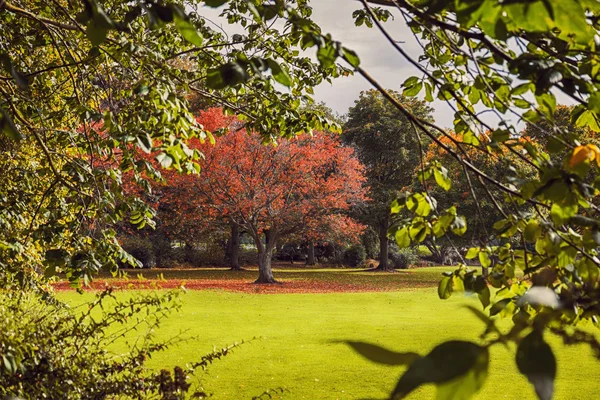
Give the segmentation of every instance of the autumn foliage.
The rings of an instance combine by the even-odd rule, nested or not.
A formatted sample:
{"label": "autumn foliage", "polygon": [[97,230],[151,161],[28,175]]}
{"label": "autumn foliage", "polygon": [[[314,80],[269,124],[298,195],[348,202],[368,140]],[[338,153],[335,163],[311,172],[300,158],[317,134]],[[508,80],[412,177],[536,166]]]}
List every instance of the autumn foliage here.
{"label": "autumn foliage", "polygon": [[205,156],[200,162],[201,170],[200,175],[187,175],[168,170],[164,175],[167,183],[163,188],[161,201],[173,214],[169,222],[185,232],[185,225],[195,224],[209,226],[218,221],[226,221],[236,224],[253,238],[259,253],[260,274],[258,282],[274,282],[270,262],[277,242],[291,235],[299,235],[309,240],[324,240],[326,235],[348,234],[355,237],[363,227],[343,215],[354,203],[365,201],[364,176],[364,167],[355,157],[353,149],[343,146],[336,135],[324,132],[317,132],[312,135],[304,134],[292,139],[282,139],[277,144],[264,145],[259,135],[246,131],[241,122],[232,117],[224,116],[220,109],[210,109],[199,114],[198,121],[208,130],[214,132],[221,130],[229,131],[214,142],[191,141],[190,147],[197,149]]}

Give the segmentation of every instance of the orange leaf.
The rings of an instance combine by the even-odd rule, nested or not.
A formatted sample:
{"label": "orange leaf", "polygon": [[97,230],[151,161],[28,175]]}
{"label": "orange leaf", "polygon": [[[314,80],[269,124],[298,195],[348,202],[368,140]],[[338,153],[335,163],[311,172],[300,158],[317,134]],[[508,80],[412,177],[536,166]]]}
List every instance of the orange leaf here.
{"label": "orange leaf", "polygon": [[585,161],[592,160],[595,158],[597,153],[590,147],[592,146],[598,148],[593,145],[587,145],[585,146],[579,146],[575,148],[569,162],[570,166],[574,167]]}

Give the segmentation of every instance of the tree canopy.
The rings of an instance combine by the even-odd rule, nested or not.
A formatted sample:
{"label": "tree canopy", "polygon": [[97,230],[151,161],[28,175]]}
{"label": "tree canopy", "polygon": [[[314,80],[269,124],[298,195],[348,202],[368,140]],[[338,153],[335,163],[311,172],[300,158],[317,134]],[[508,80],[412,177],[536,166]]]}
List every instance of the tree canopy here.
{"label": "tree canopy", "polygon": [[[379,233],[380,245],[380,269],[388,269],[388,257],[387,236],[390,225],[390,205],[400,191],[410,187],[414,181],[414,167],[419,163],[420,155],[419,149],[420,143],[409,120],[378,92],[374,90],[361,93],[349,111],[347,120],[343,127],[343,140],[354,147],[360,160],[366,167],[366,173],[369,190],[369,201],[355,211],[361,221],[370,225]],[[414,114],[426,119],[431,119],[432,108],[423,101],[401,97],[398,92],[389,91],[408,106]]]}
{"label": "tree canopy", "polygon": [[[196,148],[203,153],[204,159],[200,162],[201,172],[198,176],[186,175],[173,176],[170,184],[179,188],[176,195],[178,200],[196,208],[191,214],[198,213],[229,220],[245,230],[253,238],[259,254],[259,277],[257,282],[266,283],[274,281],[271,269],[271,260],[277,241],[293,234],[319,238],[319,228],[325,229],[327,217],[339,216],[353,204],[364,201],[364,167],[360,164],[351,148],[343,147],[338,137],[331,133],[315,132],[313,136],[303,135],[293,139],[281,139],[277,145],[265,146],[257,134],[248,132],[235,120],[221,117],[220,121],[229,132],[219,138],[214,145],[207,142],[203,145],[199,143]],[[199,121],[218,121],[221,110],[213,109],[200,114]]]}

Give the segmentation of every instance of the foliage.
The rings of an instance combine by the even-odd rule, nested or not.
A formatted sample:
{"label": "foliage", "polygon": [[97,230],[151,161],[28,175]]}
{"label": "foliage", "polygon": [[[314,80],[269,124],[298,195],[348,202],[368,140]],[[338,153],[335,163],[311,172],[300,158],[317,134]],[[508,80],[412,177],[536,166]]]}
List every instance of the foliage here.
{"label": "foliage", "polygon": [[419,259],[419,256],[413,248],[399,248],[391,244],[389,254],[389,258],[393,264],[394,268],[399,269],[406,269],[410,267],[415,265]]}
{"label": "foliage", "polygon": [[366,259],[366,250],[362,244],[356,244],[347,248],[344,252],[344,262],[349,265],[355,267],[360,266]]}
{"label": "foliage", "polygon": [[259,257],[259,277],[257,282],[268,283],[274,282],[270,263],[277,241],[293,235],[307,239],[320,240],[338,235],[358,235],[362,227],[341,213],[364,199],[363,168],[354,155],[352,149],[343,146],[334,134],[323,132],[314,132],[312,136],[303,135],[293,139],[281,139],[276,146],[264,146],[257,134],[247,132],[236,120],[224,116],[218,108],[201,113],[198,120],[230,130],[214,144],[196,142],[195,147],[204,153],[204,159],[200,164],[203,171],[199,176],[172,174],[168,185],[175,188],[165,200],[176,205],[170,208],[182,213],[174,218],[185,219],[189,216],[201,215],[206,220],[228,220],[236,224],[253,238]]}
{"label": "foliage", "polygon": [[[377,91],[371,90],[361,93],[354,106],[350,108],[347,121],[344,125],[343,140],[354,147],[360,160],[366,167],[367,182],[369,189],[368,196],[369,200],[355,211],[356,217],[376,230],[379,234],[380,252],[384,257],[380,258],[380,267],[387,270],[387,232],[390,225],[389,211],[391,203],[397,196],[399,190],[410,187],[414,180],[414,166],[418,164],[420,144],[408,119]],[[422,101],[403,97],[398,92],[390,92],[408,106],[416,115],[427,120],[431,119],[432,108]]]}
{"label": "foliage", "polygon": [[[438,144],[434,143],[427,148],[420,163],[415,169],[416,176],[415,189],[426,193],[437,202],[436,208],[445,209],[454,206],[458,214],[464,216],[468,228],[464,234],[458,235],[448,232],[445,236],[432,235],[427,238],[426,243],[439,257],[437,261],[445,264],[451,260],[443,253],[456,252],[458,247],[463,247],[485,243],[490,240],[493,232],[493,224],[505,216],[495,205],[495,199],[502,197],[502,192],[493,186],[477,184],[465,171],[461,163],[441,148]],[[486,154],[474,148],[468,147],[462,150],[479,169],[492,179],[501,180],[509,176],[514,179],[520,178],[524,179],[534,177],[537,172],[532,166],[513,153],[504,148],[493,154]],[[446,136],[439,137],[440,143],[454,150],[459,149],[455,143],[464,142],[464,136],[449,131]],[[541,147],[538,143],[525,136],[513,144],[512,151],[523,152],[525,146]],[[531,213],[532,209],[526,204],[515,206],[520,213]],[[483,145],[489,143],[489,132],[480,138]]]}
{"label": "foliage", "polygon": [[[180,309],[179,291],[173,290],[162,294],[150,293],[124,299],[116,297],[111,288],[98,293],[93,300],[73,309],[50,298],[43,300],[36,295],[13,292],[0,293],[0,318],[3,322],[3,328],[0,334],[0,395],[15,396],[25,399],[52,398],[81,399],[114,397],[136,399],[155,397],[166,399],[183,399],[189,393],[190,385],[188,381],[196,369],[205,367],[214,360],[224,357],[231,348],[226,348],[212,353],[184,368],[174,367],[172,376],[167,368],[157,372],[148,372],[147,361],[158,353],[181,341],[178,337],[166,342],[157,341],[153,332],[158,328],[169,313]],[[107,350],[113,343],[126,339],[130,332],[146,332],[124,354],[116,355]]]}
{"label": "foliage", "polygon": [[[329,66],[339,58],[344,59],[410,122],[416,140],[434,143],[461,165],[475,205],[479,204],[473,185],[480,185],[500,217],[494,221],[492,232],[467,252],[468,258],[478,258],[483,268],[494,267],[489,275],[483,276],[462,267],[441,279],[438,292],[441,298],[449,298],[453,292],[473,291],[478,294],[484,311],[476,310],[486,328],[484,345],[459,341],[442,343],[428,355],[414,362],[400,380],[391,397],[401,398],[422,383],[436,383],[439,399],[470,398],[485,382],[488,364],[487,348],[499,342],[518,344],[517,367],[532,383],[539,398],[548,399],[553,396],[554,358],[544,340],[544,331],[564,332],[581,323],[597,324],[600,264],[597,254],[600,242],[597,197],[600,185],[590,178],[600,164],[600,150],[596,144],[580,142],[567,133],[554,132],[557,90],[570,98],[577,104],[570,112],[570,121],[580,128],[600,132],[600,84],[597,77],[600,60],[596,47],[600,9],[598,3],[586,0],[501,2],[495,0],[450,2],[435,0],[420,2],[372,0],[375,4],[394,7],[404,18],[424,52],[417,60],[412,58],[401,43],[393,38],[382,23],[389,15],[371,7],[368,0],[361,0],[362,10],[355,13],[356,25],[376,26],[388,42],[420,73],[405,79],[402,95],[413,98],[423,92],[425,101],[444,100],[455,111],[453,131],[459,139],[416,113],[395,93],[388,91],[361,66],[359,58],[329,36],[312,31],[319,61]],[[398,217],[390,231],[402,248],[451,233],[460,237],[467,232],[467,222],[454,205],[439,207],[436,197],[424,186],[421,191],[404,194],[392,203],[391,210]],[[483,161],[469,154],[469,150],[482,154],[483,160],[517,157],[529,166],[533,174],[514,168],[501,177],[490,176],[480,165]],[[540,148],[521,137],[517,125],[509,122],[508,115],[533,124],[543,131],[548,141]],[[455,184],[442,163],[433,163],[426,173],[446,192]],[[511,333],[488,337],[497,314],[513,318],[515,326]],[[440,360],[454,357],[462,351],[472,355],[461,366],[459,376],[448,371]],[[484,113],[497,117],[496,128],[480,117]],[[490,303],[488,283],[499,289],[498,294]],[[570,340],[591,344],[580,336],[567,334]],[[536,364],[537,357],[547,361],[544,368]],[[549,120],[548,129],[537,123]],[[551,157],[563,151],[564,157]]]}
{"label": "foliage", "polygon": [[377,258],[379,251],[379,238],[377,233],[372,227],[368,227],[361,236],[361,242],[365,248],[367,257],[373,259]]}
{"label": "foliage", "polygon": [[[88,281],[100,268],[115,269],[120,262],[136,263],[118,246],[114,226],[125,219],[138,227],[151,226],[154,212],[145,202],[123,190],[123,174],[130,174],[134,183],[147,191],[149,179],[160,179],[162,173],[141,155],[153,152],[160,166],[197,174],[201,155],[186,144],[191,138],[214,141],[214,135],[195,121],[188,102],[190,91],[204,101],[193,100],[193,110],[211,103],[243,118],[246,129],[259,133],[265,142],[313,129],[339,129],[323,117],[321,110],[300,109],[311,102],[312,86],[350,71],[333,63],[323,67],[300,53],[302,35],[275,20],[299,18],[316,29],[310,18],[311,10],[305,0],[278,2],[268,7],[257,1],[208,2],[209,7],[227,3],[221,11],[229,24],[245,32],[231,37],[210,27],[211,23],[197,9],[203,1],[153,1],[129,2],[118,0],[55,1],[52,6],[32,0],[12,0],[0,2],[0,24],[3,28],[0,40],[0,104],[1,158],[3,179],[0,193],[2,233],[0,237],[2,285],[35,285],[42,271],[49,276],[65,272],[75,285]],[[14,201],[7,198],[13,192]]]}
{"label": "foliage", "polygon": [[151,268],[156,266],[156,258],[154,249],[152,243],[146,239],[141,237],[131,236],[123,239],[120,246],[142,264],[140,265],[144,268]]}

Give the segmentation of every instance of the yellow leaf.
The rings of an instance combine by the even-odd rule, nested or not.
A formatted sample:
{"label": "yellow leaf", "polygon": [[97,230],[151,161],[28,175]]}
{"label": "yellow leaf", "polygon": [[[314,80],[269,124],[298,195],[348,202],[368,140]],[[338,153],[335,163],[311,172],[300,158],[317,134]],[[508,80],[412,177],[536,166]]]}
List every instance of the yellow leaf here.
{"label": "yellow leaf", "polygon": [[575,148],[569,162],[571,167],[575,167],[577,165],[590,159],[594,160],[596,153],[591,149],[587,146],[579,146]]}

